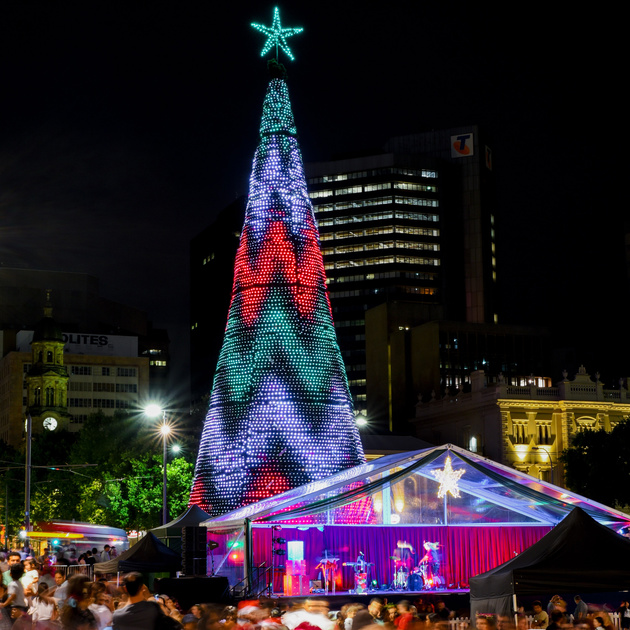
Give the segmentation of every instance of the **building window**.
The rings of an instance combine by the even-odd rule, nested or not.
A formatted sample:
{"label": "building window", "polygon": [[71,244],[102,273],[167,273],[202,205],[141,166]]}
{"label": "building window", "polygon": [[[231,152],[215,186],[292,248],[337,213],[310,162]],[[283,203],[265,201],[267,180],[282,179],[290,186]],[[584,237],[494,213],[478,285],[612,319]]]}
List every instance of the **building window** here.
{"label": "building window", "polygon": [[513,426],[514,436],[514,440],[516,444],[527,444],[529,441],[527,433],[527,428],[525,423],[514,423]]}
{"label": "building window", "polygon": [[101,370],[101,375],[104,376],[110,376],[110,368],[108,367],[102,367]]}
{"label": "building window", "polygon": [[126,368],[120,367],[118,368],[117,369],[117,376],[122,377],[136,377],[136,368]]}
{"label": "building window", "polygon": [[71,367],[71,374],[76,375],[91,375],[92,373],[92,367],[90,366],[78,366],[74,365],[72,366]]}

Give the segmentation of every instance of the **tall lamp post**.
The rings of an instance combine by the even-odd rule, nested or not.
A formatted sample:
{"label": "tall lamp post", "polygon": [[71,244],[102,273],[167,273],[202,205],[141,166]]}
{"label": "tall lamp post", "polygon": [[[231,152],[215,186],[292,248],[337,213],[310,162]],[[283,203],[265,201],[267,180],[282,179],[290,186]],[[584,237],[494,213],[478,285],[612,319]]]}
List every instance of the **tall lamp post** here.
{"label": "tall lamp post", "polygon": [[171,429],[167,422],[166,411],[157,405],[150,405],[145,409],[145,413],[150,417],[154,418],[162,416],[162,423],[159,429],[159,431],[162,437],[163,447],[163,484],[162,507],[162,525],[165,525],[168,521],[167,490],[167,439],[171,432]]}
{"label": "tall lamp post", "polygon": [[550,471],[551,483],[554,484],[554,475],[553,462],[551,456],[549,452],[546,448],[539,446],[534,446],[530,449],[533,451],[537,451],[541,450],[541,451],[545,452],[549,460],[550,467]]}

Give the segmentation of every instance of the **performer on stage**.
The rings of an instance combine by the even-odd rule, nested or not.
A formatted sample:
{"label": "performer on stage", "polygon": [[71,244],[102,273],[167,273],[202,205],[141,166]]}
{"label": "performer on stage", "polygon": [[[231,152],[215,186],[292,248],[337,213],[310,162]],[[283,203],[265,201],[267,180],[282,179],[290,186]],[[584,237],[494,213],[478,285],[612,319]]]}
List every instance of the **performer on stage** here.
{"label": "performer on stage", "polygon": [[396,550],[394,552],[393,556],[399,561],[398,566],[403,566],[408,572],[416,565],[415,559],[417,555],[412,545],[405,541],[398,541]]}
{"label": "performer on stage", "polygon": [[431,542],[425,541],[423,544],[426,554],[421,558],[419,565],[424,578],[425,587],[434,588],[444,583],[441,573],[441,559],[439,551],[440,542]]}

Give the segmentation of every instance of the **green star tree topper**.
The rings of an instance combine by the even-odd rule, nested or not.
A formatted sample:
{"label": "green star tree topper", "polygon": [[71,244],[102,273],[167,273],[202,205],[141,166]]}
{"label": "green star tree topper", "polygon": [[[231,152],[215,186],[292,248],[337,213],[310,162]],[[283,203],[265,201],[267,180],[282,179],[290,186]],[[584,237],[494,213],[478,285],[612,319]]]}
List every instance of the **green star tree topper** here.
{"label": "green star tree topper", "polygon": [[271,48],[275,46],[276,52],[276,61],[278,58],[278,47],[293,61],[294,57],[286,41],[286,37],[301,33],[304,29],[300,27],[292,28],[282,28],[280,22],[279,9],[275,6],[274,13],[273,23],[271,27],[267,27],[253,22],[251,26],[268,36],[260,56],[265,56]]}

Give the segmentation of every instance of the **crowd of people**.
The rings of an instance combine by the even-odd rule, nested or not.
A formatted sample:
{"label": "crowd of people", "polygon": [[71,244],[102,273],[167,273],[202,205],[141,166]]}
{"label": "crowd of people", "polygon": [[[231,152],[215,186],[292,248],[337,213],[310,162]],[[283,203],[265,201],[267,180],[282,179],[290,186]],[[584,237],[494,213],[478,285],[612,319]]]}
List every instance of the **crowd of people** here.
{"label": "crowd of people", "polygon": [[[325,597],[314,597],[298,602],[287,599],[242,601],[236,606],[206,603],[200,603],[183,610],[175,599],[167,594],[151,593],[142,574],[133,572],[125,575],[120,586],[102,576],[92,580],[89,571],[70,574],[68,565],[62,562],[53,564],[50,557],[34,558],[13,550],[8,555],[0,554],[0,566],[3,578],[0,587],[0,629],[73,630],[468,630],[468,622],[453,619],[455,615],[441,598],[432,603],[420,598],[410,601],[405,599],[392,603],[386,598],[373,597],[368,604],[352,602],[331,611]],[[614,626],[608,613],[600,609],[592,611],[579,595],[574,598],[575,607],[571,614],[567,610],[567,604],[558,596],[554,596],[546,607],[539,601],[533,602],[531,611],[519,610],[515,616],[481,614],[469,623],[476,630],[630,630],[630,602],[623,602],[619,608],[618,627]],[[101,560],[112,553],[110,548],[99,553],[96,549],[84,557]]]}

